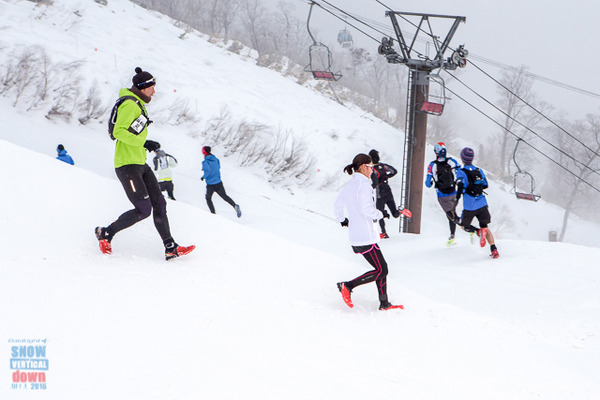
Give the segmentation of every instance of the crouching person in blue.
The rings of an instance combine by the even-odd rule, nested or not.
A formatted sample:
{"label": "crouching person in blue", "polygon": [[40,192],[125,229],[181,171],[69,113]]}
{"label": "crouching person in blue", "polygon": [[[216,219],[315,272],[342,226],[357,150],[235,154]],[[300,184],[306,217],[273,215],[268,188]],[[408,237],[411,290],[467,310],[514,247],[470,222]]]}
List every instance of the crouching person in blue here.
{"label": "crouching person in blue", "polygon": [[[480,246],[484,247],[487,241],[490,245],[491,252],[490,257],[498,259],[499,255],[492,233],[488,227],[491,219],[486,198],[483,190],[488,188],[488,183],[483,171],[472,164],[474,157],[474,150],[466,146],[460,154],[464,167],[457,170],[456,174],[457,188],[457,203],[462,195],[463,199],[463,209],[461,221],[462,228],[473,236],[475,232],[480,239]],[[470,224],[476,217],[480,225],[479,229]]]}
{"label": "crouching person in blue", "polygon": [[67,152],[62,144],[57,145],[57,159],[69,164],[74,165],[74,162],[71,156],[67,154]]}
{"label": "crouching person in blue", "polygon": [[240,218],[242,214],[239,205],[236,204],[234,200],[227,195],[220,176],[220,162],[217,157],[212,154],[210,146],[205,146],[201,149],[204,156],[202,167],[204,173],[201,180],[206,181],[207,189],[205,197],[211,213],[215,214],[215,209],[212,201],[212,197],[215,192],[225,201],[235,209],[237,217]]}

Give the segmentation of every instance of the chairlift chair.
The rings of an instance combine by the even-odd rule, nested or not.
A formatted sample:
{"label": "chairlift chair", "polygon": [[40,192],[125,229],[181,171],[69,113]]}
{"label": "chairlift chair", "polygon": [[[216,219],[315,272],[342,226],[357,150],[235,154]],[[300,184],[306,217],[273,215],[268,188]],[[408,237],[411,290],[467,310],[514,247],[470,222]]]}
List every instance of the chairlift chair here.
{"label": "chairlift chair", "polygon": [[333,63],[332,54],[328,47],[322,43],[316,41],[310,30],[310,20],[312,12],[312,8],[315,3],[311,1],[310,9],[307,21],[307,29],[309,35],[313,41],[313,43],[309,48],[309,64],[304,69],[305,72],[311,72],[314,79],[318,80],[333,81],[339,80],[342,76],[341,72],[332,72],[331,70]]}
{"label": "chairlift chair", "polygon": [[424,101],[420,107],[420,111],[426,113],[433,115],[439,116],[443,114],[444,106],[446,101],[445,90],[445,84],[444,79],[440,77],[439,72],[436,74],[432,74],[432,73],[428,75],[429,83],[429,88],[428,99],[434,100],[436,101]]}
{"label": "chairlift chair", "polygon": [[520,169],[520,168],[516,161],[516,152],[520,141],[524,139],[518,138],[513,154],[513,161],[516,167],[517,167],[517,171],[514,175],[514,182],[513,187],[511,190],[515,195],[517,199],[527,200],[537,202],[541,197],[541,195],[535,194],[535,182],[533,176],[529,173]]}

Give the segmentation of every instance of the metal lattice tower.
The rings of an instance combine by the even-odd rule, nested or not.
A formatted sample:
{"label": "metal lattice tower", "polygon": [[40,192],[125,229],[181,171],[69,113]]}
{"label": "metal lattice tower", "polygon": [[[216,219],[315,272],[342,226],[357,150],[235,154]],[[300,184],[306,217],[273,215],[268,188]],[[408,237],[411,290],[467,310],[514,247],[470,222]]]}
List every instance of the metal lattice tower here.
{"label": "metal lattice tower", "polygon": [[[466,66],[466,57],[468,53],[462,46],[453,52],[452,56],[445,60],[444,55],[460,23],[466,21],[466,17],[429,14],[425,14],[391,11],[387,11],[386,16],[390,17],[399,47],[399,53],[394,46],[394,39],[384,37],[379,48],[379,54],[384,55],[389,63],[404,64],[410,69],[408,86],[403,167],[402,174],[402,183],[401,206],[412,211],[412,218],[408,220],[402,218],[400,224],[400,232],[420,234],[425,162],[425,154],[427,130],[427,114],[441,115],[443,104],[436,104],[428,102],[429,90],[429,75],[433,70],[441,68],[451,70]],[[438,36],[434,35],[431,23],[432,19],[441,19],[452,22],[445,39],[440,42]],[[419,34],[424,32],[435,49],[435,53],[432,57],[417,51],[415,47]],[[401,30],[399,20],[406,21],[406,25],[416,28],[416,32],[409,44]],[[416,19],[419,23],[413,23],[409,19]]]}

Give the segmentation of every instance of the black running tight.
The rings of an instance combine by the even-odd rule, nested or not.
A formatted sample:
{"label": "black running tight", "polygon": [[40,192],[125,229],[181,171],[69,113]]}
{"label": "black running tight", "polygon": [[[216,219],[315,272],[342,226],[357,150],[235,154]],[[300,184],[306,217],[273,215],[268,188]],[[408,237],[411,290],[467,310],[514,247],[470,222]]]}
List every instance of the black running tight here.
{"label": "black running tight", "polygon": [[116,169],[116,174],[122,184],[129,201],[133,204],[135,208],[124,213],[113,223],[108,228],[113,235],[122,230],[127,228],[148,217],[152,214],[155,226],[165,244],[173,241],[170,231],[169,223],[166,210],[166,202],[159,187],[156,177],[150,167],[146,164],[142,165],[126,165]]}
{"label": "black running tight", "polygon": [[369,263],[375,269],[365,273],[345,284],[351,290],[356,287],[362,285],[375,281],[376,283],[380,301],[387,301],[387,279],[388,269],[387,264],[380,249],[376,243],[372,245],[362,246],[352,246],[354,252],[358,254],[362,254]]}

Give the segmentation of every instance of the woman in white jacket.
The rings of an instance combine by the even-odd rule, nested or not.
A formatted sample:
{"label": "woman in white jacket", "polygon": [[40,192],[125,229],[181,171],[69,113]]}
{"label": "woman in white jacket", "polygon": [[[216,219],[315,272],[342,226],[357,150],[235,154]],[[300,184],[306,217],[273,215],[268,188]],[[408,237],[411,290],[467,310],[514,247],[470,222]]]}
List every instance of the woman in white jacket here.
{"label": "woman in white jacket", "polygon": [[341,223],[342,227],[348,227],[350,243],[354,252],[363,255],[374,269],[365,273],[350,281],[337,283],[345,303],[352,308],[351,293],[355,287],[376,281],[380,304],[379,310],[388,310],[394,308],[403,308],[402,305],[395,306],[388,302],[386,280],[388,272],[387,264],[378,245],[379,237],[374,228],[374,222],[384,217],[380,211],[376,209],[373,189],[371,185],[372,163],[370,156],[361,153],[354,157],[353,162],[345,167],[343,171],[351,175],[356,172],[351,181],[346,184],[338,196],[335,203],[335,217]]}

